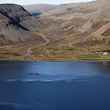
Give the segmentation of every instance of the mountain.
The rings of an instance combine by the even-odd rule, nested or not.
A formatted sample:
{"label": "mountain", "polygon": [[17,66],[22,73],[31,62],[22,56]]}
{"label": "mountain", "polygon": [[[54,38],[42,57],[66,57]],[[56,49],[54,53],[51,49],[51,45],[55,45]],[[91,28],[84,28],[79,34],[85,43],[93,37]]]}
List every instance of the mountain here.
{"label": "mountain", "polygon": [[[13,4],[0,4],[0,43],[1,45],[6,44],[10,44],[18,42],[18,43],[28,41],[37,39],[36,40],[36,43],[42,42],[45,40],[43,39],[42,38],[42,37],[38,35],[34,35],[33,33],[33,31],[34,33],[33,28],[36,27],[37,21],[34,17],[32,17],[30,13],[23,8],[22,6]],[[41,41],[37,41],[38,39]]]}
{"label": "mountain", "polygon": [[[57,8],[52,9],[47,12],[43,13],[40,17],[40,27],[39,32],[42,28],[42,34],[44,31],[44,33],[47,37],[48,38],[52,40],[56,40],[65,38],[65,37],[69,39],[73,38],[74,39],[76,38],[77,40],[77,37],[73,37],[75,36],[74,35],[76,36],[76,34],[81,34],[83,33],[81,32],[86,30],[84,29],[87,22],[88,24],[89,19],[94,16],[95,12],[97,11],[96,2],[90,2],[88,3],[84,3],[70,4],[66,4],[57,6]],[[78,41],[76,40],[73,43]],[[78,36],[78,40],[79,40],[79,36]],[[86,28],[90,28],[88,27],[86,27]],[[68,36],[72,36],[70,37]]]}
{"label": "mountain", "polygon": [[[110,45],[109,47],[110,39],[110,31],[109,33],[110,27],[110,20],[107,13],[109,13],[110,9],[105,5],[105,2],[103,5],[104,0],[100,3],[100,0],[97,2],[80,3],[74,4],[66,4],[57,6],[57,8],[49,10],[48,12],[43,13],[40,17],[40,26],[39,31],[40,33],[42,29],[42,33],[50,40],[50,42],[47,46],[43,47],[44,53],[48,50],[48,53],[51,55],[61,55],[68,56],[68,54],[72,56],[77,55],[75,56],[83,55],[87,54],[86,55],[90,54],[98,56],[96,55],[97,51],[103,52],[104,51],[109,52]],[[109,7],[109,3],[107,1],[106,4],[108,3],[108,7]]]}
{"label": "mountain", "polygon": [[56,6],[56,5],[42,4],[34,4],[32,5],[24,5],[23,7],[31,13],[36,13],[40,12],[41,13],[46,12],[50,10],[55,8]]}
{"label": "mountain", "polygon": [[[0,40],[0,44],[4,46],[1,46],[0,51],[0,57],[6,56],[8,52],[8,54],[7,58],[11,58],[9,57],[10,55],[12,59],[17,57],[17,58],[22,56],[25,57],[24,53],[28,52],[32,55],[31,59],[47,59],[45,60],[52,59],[73,58],[78,58],[81,56],[87,55],[100,58],[99,57],[103,56],[102,53],[105,52],[109,53],[110,51],[110,29],[109,2],[106,1],[108,0],[101,0],[101,2],[98,0],[95,2],[79,3],[65,4],[54,6],[52,5],[52,8],[48,8],[51,7],[50,5],[46,7],[47,6],[41,5],[39,6],[35,5],[36,8],[33,8],[33,5],[28,7],[32,8],[31,9],[17,5],[13,4],[5,4],[0,6]],[[40,15],[36,16],[32,16],[32,13],[40,13],[38,12],[42,13]],[[7,49],[5,46],[8,46]],[[24,54],[19,54],[22,53]]]}

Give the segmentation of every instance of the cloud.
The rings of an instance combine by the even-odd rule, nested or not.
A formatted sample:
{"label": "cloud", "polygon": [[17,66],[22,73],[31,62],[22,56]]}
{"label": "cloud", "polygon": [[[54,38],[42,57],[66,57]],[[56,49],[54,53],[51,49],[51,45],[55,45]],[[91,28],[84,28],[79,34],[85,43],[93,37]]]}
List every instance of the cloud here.
{"label": "cloud", "polygon": [[63,0],[63,3],[67,3],[74,2],[83,2],[94,1],[92,0]]}
{"label": "cloud", "polygon": [[11,3],[24,4],[30,4],[39,3],[37,4],[42,3],[55,4],[68,3],[69,3],[73,2],[71,3],[76,2],[82,2],[93,1],[91,0],[0,0],[0,3]]}

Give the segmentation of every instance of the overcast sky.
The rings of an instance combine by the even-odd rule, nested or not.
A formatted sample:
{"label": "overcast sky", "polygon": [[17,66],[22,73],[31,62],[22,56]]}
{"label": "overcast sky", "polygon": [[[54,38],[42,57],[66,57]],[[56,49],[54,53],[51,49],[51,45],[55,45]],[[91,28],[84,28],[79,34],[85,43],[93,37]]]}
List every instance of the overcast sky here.
{"label": "overcast sky", "polygon": [[82,2],[93,1],[91,0],[0,0],[0,3],[14,3],[23,5],[32,4],[41,4],[42,3],[47,4],[45,3],[50,4],[60,4],[65,3],[69,3],[73,2],[71,3],[78,2]]}

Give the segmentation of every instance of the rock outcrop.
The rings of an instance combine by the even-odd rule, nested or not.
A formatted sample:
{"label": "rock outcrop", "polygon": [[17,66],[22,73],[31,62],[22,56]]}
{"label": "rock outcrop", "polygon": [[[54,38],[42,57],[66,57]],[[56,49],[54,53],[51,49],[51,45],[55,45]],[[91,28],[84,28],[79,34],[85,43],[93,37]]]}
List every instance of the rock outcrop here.
{"label": "rock outcrop", "polygon": [[[37,19],[31,16],[31,14],[22,7],[23,6],[12,4],[0,4],[0,43],[1,45],[6,44],[14,43],[19,42],[23,42],[32,40],[36,39],[40,39],[40,40],[44,42],[44,39],[40,36],[38,34],[38,36],[34,34],[33,33],[34,28],[38,27],[37,26]],[[35,41],[39,43],[39,41]]]}

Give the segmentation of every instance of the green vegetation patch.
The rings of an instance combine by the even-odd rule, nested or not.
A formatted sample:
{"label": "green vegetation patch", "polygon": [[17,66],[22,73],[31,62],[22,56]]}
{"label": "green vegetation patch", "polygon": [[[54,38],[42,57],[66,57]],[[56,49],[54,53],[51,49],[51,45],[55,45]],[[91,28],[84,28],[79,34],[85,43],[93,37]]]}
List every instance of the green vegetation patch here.
{"label": "green vegetation patch", "polygon": [[81,60],[89,60],[98,61],[96,60],[103,61],[110,61],[110,55],[106,56],[94,55],[81,55],[81,57],[80,55],[78,59]]}

